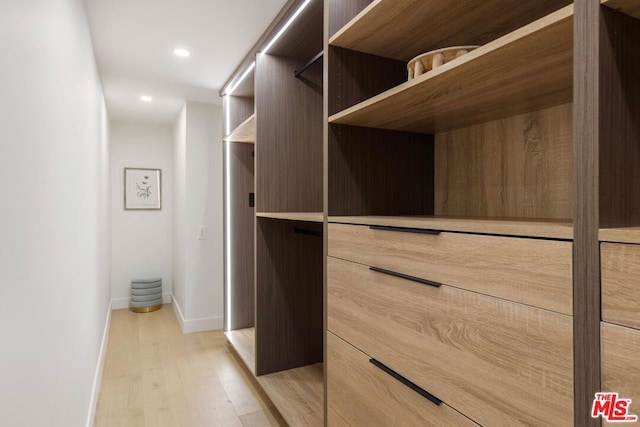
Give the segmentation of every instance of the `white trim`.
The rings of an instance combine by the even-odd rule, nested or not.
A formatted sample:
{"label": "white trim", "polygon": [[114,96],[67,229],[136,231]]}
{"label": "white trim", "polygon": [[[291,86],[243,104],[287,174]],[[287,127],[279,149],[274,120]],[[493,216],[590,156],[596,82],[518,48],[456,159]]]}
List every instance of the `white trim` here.
{"label": "white trim", "polygon": [[[129,308],[130,302],[130,297],[125,297],[123,298],[113,298],[111,302],[111,310],[125,309]],[[171,293],[163,293],[163,299],[162,304],[169,304],[172,302]]]}
{"label": "white trim", "polygon": [[177,319],[184,334],[196,332],[215,330],[219,330],[223,328],[223,316],[215,317],[195,319],[185,319],[181,309],[176,299],[172,296],[172,305]]}
{"label": "white trim", "polygon": [[94,424],[97,406],[97,403],[101,385],[108,343],[110,326],[111,321],[112,303],[110,302],[108,307],[106,319],[96,369],[94,376],[89,409],[86,423],[86,427],[92,427]]}
{"label": "white trim", "polygon": [[182,312],[176,299],[172,293],[171,297],[172,301],[172,305],[174,313],[179,323],[180,328],[183,332],[184,334],[184,318],[182,314]]}

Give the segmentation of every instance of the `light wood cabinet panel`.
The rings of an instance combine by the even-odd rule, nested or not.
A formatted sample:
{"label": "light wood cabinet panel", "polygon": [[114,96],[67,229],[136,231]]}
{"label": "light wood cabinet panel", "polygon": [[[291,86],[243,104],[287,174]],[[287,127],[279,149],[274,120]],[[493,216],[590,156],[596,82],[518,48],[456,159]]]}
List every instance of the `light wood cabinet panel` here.
{"label": "light wood cabinet panel", "polygon": [[542,110],[442,133],[436,135],[435,190],[435,215],[494,218],[498,217],[523,218],[544,218],[567,219],[573,216],[573,180],[572,139],[573,133],[572,104],[564,104]]}
{"label": "light wood cabinet panel", "polygon": [[567,314],[572,314],[572,291],[571,270],[572,242],[554,241],[443,232],[437,235],[431,235],[371,229],[365,226],[329,224],[329,255],[334,257],[395,271],[433,281]]}
{"label": "light wood cabinet panel", "polygon": [[601,324],[602,358],[602,391],[615,392],[619,393],[620,398],[632,399],[630,410],[631,414],[640,416],[640,330],[638,330],[602,322]]}
{"label": "light wood cabinet panel", "polygon": [[369,362],[369,357],[333,334],[327,333],[327,351],[329,426],[339,425],[385,426],[478,426],[467,418],[454,410],[445,403],[438,405],[434,404]]}
{"label": "light wood cabinet panel", "polygon": [[602,320],[640,329],[640,285],[638,281],[640,277],[640,245],[602,243],[601,248],[602,313]]}
{"label": "light wood cabinet panel", "polygon": [[572,317],[446,286],[437,288],[371,271],[365,266],[329,257],[328,262],[328,329],[482,425],[514,425],[519,424],[564,426],[573,424],[573,403]]}

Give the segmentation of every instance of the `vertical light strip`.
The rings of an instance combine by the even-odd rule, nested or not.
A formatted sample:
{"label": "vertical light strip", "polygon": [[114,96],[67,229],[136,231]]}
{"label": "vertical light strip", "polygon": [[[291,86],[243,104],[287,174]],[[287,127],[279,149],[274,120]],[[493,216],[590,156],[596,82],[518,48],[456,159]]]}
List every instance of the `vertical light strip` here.
{"label": "vertical light strip", "polygon": [[[224,197],[225,211],[225,217],[226,274],[225,288],[226,320],[226,331],[231,330],[231,316],[232,312],[231,305],[232,295],[231,278],[231,253],[232,243],[230,221],[231,217],[230,204],[230,159],[231,143],[226,140],[225,153],[225,193]],[[256,62],[254,60],[240,77],[225,93],[223,99],[223,106],[225,113],[225,133],[228,135],[232,131],[230,128],[230,110],[229,105],[230,99],[229,95],[237,88],[256,66]],[[266,54],[270,49],[287,30],[296,19],[311,2],[313,0],[305,0],[295,12],[261,52]]]}
{"label": "vertical light strip", "polygon": [[261,52],[266,54],[269,50],[276,42],[286,31],[289,27],[308,5],[312,0],[305,0],[304,2],[296,11],[274,37]]}
{"label": "vertical light strip", "polygon": [[[231,219],[230,200],[230,157],[231,145],[230,141],[226,141],[225,152],[225,193],[224,197],[225,215],[225,231],[226,255],[225,259],[226,265],[225,297],[226,311],[226,330],[231,331],[231,317],[232,313],[231,304],[232,293],[231,280],[232,271],[231,270],[231,230],[230,223]],[[226,126],[225,133],[228,134],[231,132],[230,125],[230,98],[226,94],[223,99],[223,106],[225,113],[225,122]]]}

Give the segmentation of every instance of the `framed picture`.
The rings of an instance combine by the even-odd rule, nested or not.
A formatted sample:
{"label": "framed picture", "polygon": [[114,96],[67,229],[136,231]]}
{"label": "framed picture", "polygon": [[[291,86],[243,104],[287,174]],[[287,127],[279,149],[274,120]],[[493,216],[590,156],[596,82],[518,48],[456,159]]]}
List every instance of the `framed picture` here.
{"label": "framed picture", "polygon": [[124,206],[125,210],[161,210],[161,169],[124,168]]}

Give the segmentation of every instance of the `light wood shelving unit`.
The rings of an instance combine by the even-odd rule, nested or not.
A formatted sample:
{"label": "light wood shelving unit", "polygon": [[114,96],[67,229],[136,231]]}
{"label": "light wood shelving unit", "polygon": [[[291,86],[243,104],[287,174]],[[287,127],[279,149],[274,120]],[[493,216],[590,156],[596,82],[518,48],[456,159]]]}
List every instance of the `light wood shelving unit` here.
{"label": "light wood shelving unit", "polygon": [[[227,220],[231,225],[231,271],[228,287],[227,337],[230,345],[247,366],[289,425],[322,426],[324,418],[322,235],[324,216],[322,209],[322,66],[320,61],[311,64],[298,76],[293,74],[322,49],[323,0],[313,0],[267,53],[260,53],[304,1],[290,0],[238,68],[223,90],[236,87],[226,98],[224,111],[232,119],[225,140],[231,149],[232,184],[226,198],[231,207]],[[249,206],[252,212],[240,226],[232,227],[246,211]],[[236,85],[248,66],[253,68],[244,80]]]}
{"label": "light wood shelving unit", "polygon": [[[640,116],[640,3],[635,0],[488,0],[480,2],[445,2],[438,0],[314,0],[267,54],[257,54],[304,1],[290,0],[225,86],[232,87],[253,60],[256,67],[225,101],[230,126],[224,132],[230,160],[229,228],[234,242],[228,255],[233,298],[226,319],[228,340],[290,425],[352,425],[405,418],[387,411],[411,411],[409,419],[429,425],[510,424],[600,426],[590,415],[594,393],[611,386],[640,402],[640,372],[630,362],[640,349],[636,318],[627,308],[611,310],[626,291],[626,301],[640,302],[633,285],[636,254],[640,252],[640,132],[636,118]],[[407,61],[430,50],[462,45],[480,45],[477,49],[407,82]],[[393,371],[444,404],[436,406],[388,373]],[[451,353],[466,366],[454,369],[438,356]],[[490,349],[498,329],[501,338],[493,356]],[[616,310],[632,320],[627,324],[615,318]],[[429,343],[421,353],[412,343]],[[308,63],[322,50],[322,62]],[[293,73],[305,68],[299,79]],[[460,345],[450,345],[463,335]]]}
{"label": "light wood shelving unit", "polygon": [[[580,425],[590,414],[574,415],[573,405],[586,408],[585,395],[574,398],[574,377],[579,389],[587,382],[577,366],[585,366],[587,357],[574,354],[574,300],[571,273],[575,233],[574,146],[574,5],[569,1],[514,2],[440,2],[327,0],[326,46],[327,176],[327,215],[330,226],[327,279],[328,331],[443,401],[458,412],[483,425],[523,422],[537,424]],[[461,386],[460,372],[442,367],[436,355],[455,351],[457,360],[476,357],[442,338],[448,331],[470,327],[483,309],[467,307],[449,323],[444,317],[459,303],[446,302],[449,290],[460,293],[460,305],[481,293],[493,308],[504,303],[509,313],[533,309],[540,320],[560,329],[557,342],[537,340],[536,351],[559,352],[548,366],[563,385],[558,397],[542,403],[557,391],[532,378],[508,381],[509,372],[498,373],[477,383],[474,393],[484,386],[494,401],[469,403],[463,396],[471,385]],[[406,62],[420,53],[455,45],[481,45],[477,49],[407,82]],[[491,318],[505,325],[504,334],[512,337],[502,343],[505,361],[521,372],[534,368],[526,358],[505,356],[525,351],[519,340],[533,333],[527,322],[493,312]],[[354,423],[361,408],[332,397],[344,381],[331,376],[332,359],[328,359],[328,413]],[[552,263],[557,266],[556,289],[537,295],[505,291],[510,286],[528,287],[531,273],[550,275]],[[387,343],[406,333],[405,342],[430,342],[439,347],[429,358]],[[433,407],[431,424],[447,423],[446,411]],[[521,275],[505,265],[522,268],[532,260],[545,261]],[[459,238],[478,245],[475,251],[447,243]],[[517,243],[531,259],[503,249]],[[493,368],[478,359],[469,364],[480,371]],[[485,278],[499,268],[500,279],[473,280],[474,274]],[[542,415],[531,407],[547,408],[561,400],[562,404]],[[413,310],[409,304],[423,293],[429,296]],[[544,299],[547,294],[563,295],[561,304]],[[542,398],[537,405],[523,395],[531,392]],[[381,321],[399,319],[392,329]],[[368,303],[364,294],[380,293]],[[432,314],[436,307],[443,307],[442,316]],[[578,342],[576,347],[583,351],[589,343]],[[433,310],[419,311],[428,301]],[[355,282],[367,291],[358,295]],[[430,286],[414,287],[413,280]],[[456,270],[456,260],[467,263]],[[362,393],[375,394],[364,385]],[[378,405],[393,405],[382,398]],[[356,364],[345,369],[365,369]],[[535,247],[541,249],[538,256],[532,255]]]}
{"label": "light wood shelving unit", "polygon": [[415,132],[433,133],[495,120],[572,101],[573,59],[573,6],[571,5],[504,36],[436,69],[329,117],[331,123]]}
{"label": "light wood shelving unit", "polygon": [[236,128],[228,135],[223,139],[228,142],[245,143],[255,143],[256,137],[256,121],[255,114],[252,114],[249,118],[242,123]]}

